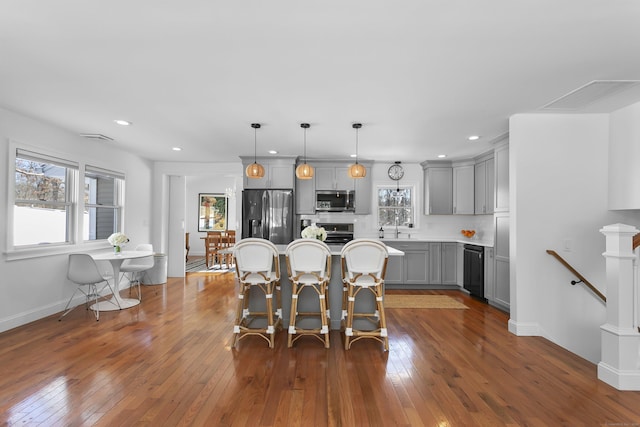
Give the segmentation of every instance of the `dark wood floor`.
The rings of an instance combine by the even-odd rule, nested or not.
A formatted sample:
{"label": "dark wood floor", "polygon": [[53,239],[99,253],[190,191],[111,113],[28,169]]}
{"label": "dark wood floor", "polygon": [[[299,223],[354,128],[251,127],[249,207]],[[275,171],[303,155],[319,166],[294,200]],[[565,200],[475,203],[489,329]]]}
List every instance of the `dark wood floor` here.
{"label": "dark wood floor", "polygon": [[387,309],[391,351],[387,352],[374,340],[360,341],[345,352],[339,331],[332,331],[332,347],[327,350],[314,338],[301,339],[292,350],[286,348],[286,332],[278,335],[275,350],[268,349],[265,341],[255,336],[242,340],[237,349],[231,349],[235,281],[233,274],[193,274],[184,279],[170,278],[166,285],[143,287],[143,305],[123,311],[101,313],[99,323],[81,306],[59,323],[55,316],[0,334],[0,423],[4,425],[117,426],[139,425],[256,426],[394,426],[565,426],[632,425],[640,422],[640,392],[620,392],[596,379],[596,366],[539,337],[515,337],[507,331],[508,316],[457,291],[421,293],[445,293],[467,305],[470,309]]}

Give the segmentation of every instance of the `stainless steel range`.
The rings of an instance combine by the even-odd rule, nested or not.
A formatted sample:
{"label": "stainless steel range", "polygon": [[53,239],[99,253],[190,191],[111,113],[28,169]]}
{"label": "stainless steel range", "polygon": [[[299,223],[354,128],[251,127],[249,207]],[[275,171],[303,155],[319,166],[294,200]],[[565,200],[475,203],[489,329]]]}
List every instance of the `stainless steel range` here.
{"label": "stainless steel range", "polygon": [[316,225],[325,229],[327,233],[327,237],[325,241],[326,244],[344,244],[354,239],[354,223],[317,223]]}

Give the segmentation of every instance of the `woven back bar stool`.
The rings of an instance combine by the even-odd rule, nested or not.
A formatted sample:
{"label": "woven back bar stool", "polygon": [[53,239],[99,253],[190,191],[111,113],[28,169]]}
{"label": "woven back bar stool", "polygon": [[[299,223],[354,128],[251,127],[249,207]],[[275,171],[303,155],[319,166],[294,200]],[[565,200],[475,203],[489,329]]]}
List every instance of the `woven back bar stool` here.
{"label": "woven back bar stool", "polygon": [[[286,260],[289,279],[292,285],[292,296],[290,318],[288,332],[288,347],[292,347],[293,343],[302,336],[308,335],[313,336],[321,340],[326,348],[330,348],[329,333],[329,314],[328,285],[330,281],[331,267],[331,253],[329,247],[318,239],[298,239],[288,245],[286,249]],[[306,289],[306,294],[313,293],[317,295],[318,301],[318,310],[312,312],[309,304],[305,304],[305,308],[301,312],[299,304],[300,296]],[[305,303],[309,303],[308,298]]]}
{"label": "woven back bar stool", "polygon": [[[349,349],[352,343],[363,338],[370,338],[380,341],[384,346],[385,351],[389,348],[383,300],[384,292],[384,280],[388,258],[388,252],[386,246],[378,240],[366,239],[356,239],[346,244],[341,251],[342,277],[346,292],[345,350]],[[356,305],[356,299],[362,291],[368,291],[372,293],[375,299],[374,307],[367,307],[360,310]]]}
{"label": "woven back bar stool", "polygon": [[[278,251],[275,245],[268,240],[257,238],[248,238],[240,241],[234,247],[233,254],[239,286],[234,332],[235,336],[233,346],[235,347],[238,341],[246,336],[255,335],[264,338],[269,344],[270,349],[274,347],[274,339],[276,331],[281,325],[280,276],[280,268]],[[250,302],[250,296],[255,297],[257,293],[264,294],[264,308],[255,308],[260,305],[258,301]],[[276,301],[274,302],[274,293]]]}

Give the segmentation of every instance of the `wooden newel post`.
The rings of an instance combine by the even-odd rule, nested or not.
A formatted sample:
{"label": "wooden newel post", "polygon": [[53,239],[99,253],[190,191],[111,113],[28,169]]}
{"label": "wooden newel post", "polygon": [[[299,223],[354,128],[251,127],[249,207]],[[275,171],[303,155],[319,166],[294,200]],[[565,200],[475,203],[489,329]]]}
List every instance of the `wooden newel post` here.
{"label": "wooden newel post", "polygon": [[606,236],[606,251],[602,254],[606,259],[607,296],[606,311],[606,323],[601,326],[601,361],[598,365],[598,378],[619,390],[640,390],[640,334],[638,330],[636,308],[638,300],[638,288],[634,278],[634,266],[636,259],[633,249],[633,237],[640,231],[632,226],[621,224],[613,224],[602,228],[600,232]]}

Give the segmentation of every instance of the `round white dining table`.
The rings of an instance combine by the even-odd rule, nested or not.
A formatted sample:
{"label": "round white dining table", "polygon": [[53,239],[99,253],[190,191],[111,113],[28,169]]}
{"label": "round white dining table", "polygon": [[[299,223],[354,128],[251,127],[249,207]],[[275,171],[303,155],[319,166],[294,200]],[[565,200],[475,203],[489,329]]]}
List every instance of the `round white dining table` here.
{"label": "round white dining table", "polygon": [[99,302],[89,307],[92,309],[102,311],[112,311],[130,308],[141,303],[138,299],[126,298],[121,298],[119,289],[120,273],[120,268],[125,259],[145,258],[143,257],[153,256],[154,252],[150,251],[122,251],[118,253],[110,252],[91,254],[92,258],[97,261],[109,261],[113,267],[114,284],[113,289],[114,293],[111,299]]}

